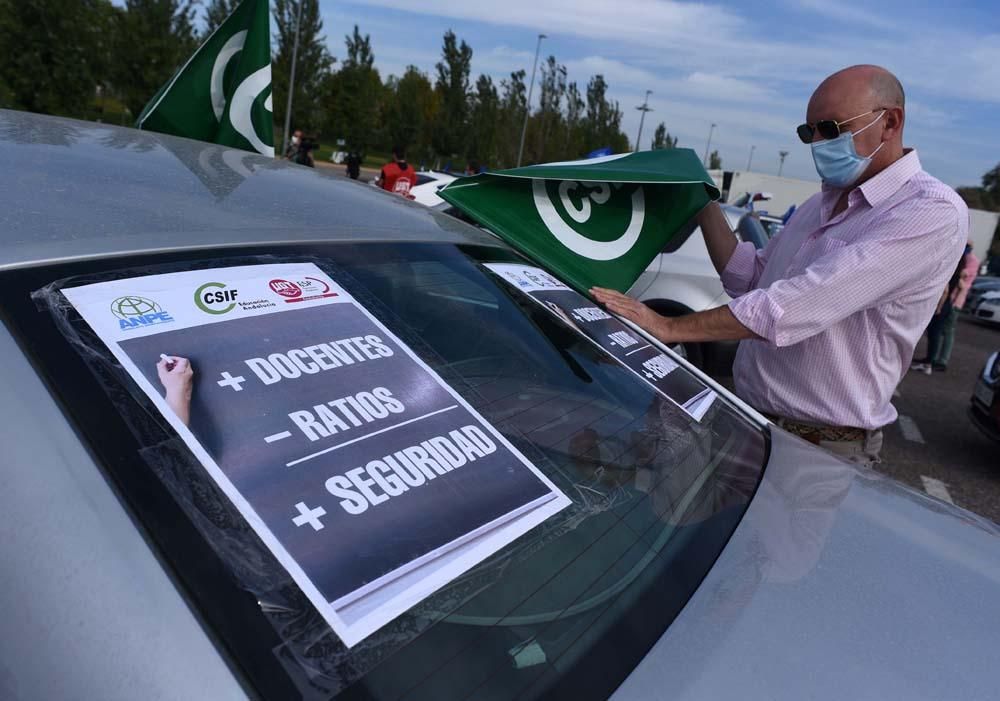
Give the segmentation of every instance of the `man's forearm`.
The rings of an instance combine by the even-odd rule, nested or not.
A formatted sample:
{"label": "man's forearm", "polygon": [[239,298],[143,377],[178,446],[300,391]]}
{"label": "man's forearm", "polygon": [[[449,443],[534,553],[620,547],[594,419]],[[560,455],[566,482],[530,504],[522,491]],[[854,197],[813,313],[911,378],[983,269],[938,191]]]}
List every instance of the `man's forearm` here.
{"label": "man's forearm", "polygon": [[701,312],[677,317],[662,317],[653,329],[646,329],[664,343],[698,342],[753,339],[760,338],[736,318],[728,306],[723,306]]}
{"label": "man's forearm", "polygon": [[737,241],[731,229],[725,216],[717,203],[711,202],[698,214],[698,223],[702,231],[709,254],[713,264],[719,274],[725,269],[737,245]]}

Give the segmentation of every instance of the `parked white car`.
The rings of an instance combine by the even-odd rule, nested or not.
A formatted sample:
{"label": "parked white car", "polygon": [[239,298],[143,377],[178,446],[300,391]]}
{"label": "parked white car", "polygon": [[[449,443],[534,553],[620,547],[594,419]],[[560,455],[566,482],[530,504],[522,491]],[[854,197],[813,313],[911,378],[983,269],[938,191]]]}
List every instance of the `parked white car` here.
{"label": "parked white car", "polygon": [[[658,312],[667,316],[679,316],[724,305],[730,300],[712,263],[700,228],[692,221],[687,229],[680,231],[629,290],[629,294],[639,299]],[[715,373],[728,374],[736,344],[714,344],[684,343],[681,348],[691,363]],[[759,248],[766,244],[767,234],[749,210],[739,207],[723,205],[722,209],[737,240],[750,240]]]}
{"label": "parked white car", "polygon": [[[409,193],[413,200],[427,207],[437,209],[446,209],[450,207],[437,193],[445,186],[457,179],[457,176],[437,171],[418,171],[416,184],[410,189]],[[369,182],[370,186],[380,187],[379,181],[377,177]]]}
{"label": "parked white car", "polygon": [[1000,290],[994,290],[983,294],[973,312],[974,317],[978,320],[996,324],[1000,324]]}
{"label": "parked white car", "polygon": [[449,206],[438,194],[439,190],[455,180],[456,176],[437,171],[418,171],[417,176],[417,183],[410,191],[410,195],[419,203],[432,208],[438,208],[443,206]]}

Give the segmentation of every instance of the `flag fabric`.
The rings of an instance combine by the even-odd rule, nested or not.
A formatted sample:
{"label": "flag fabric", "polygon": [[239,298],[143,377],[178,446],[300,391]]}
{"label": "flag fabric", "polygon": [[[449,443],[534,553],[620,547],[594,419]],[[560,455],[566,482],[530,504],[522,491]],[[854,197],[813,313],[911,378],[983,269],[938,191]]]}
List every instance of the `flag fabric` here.
{"label": "flag fabric", "polygon": [[702,208],[721,194],[696,154],[691,149],[665,149],[538,165],[488,173],[455,181],[439,192],[440,196],[526,255],[585,294],[592,285],[626,291],[664,247]]}
{"label": "flag fabric", "polygon": [[137,128],[196,139],[274,156],[271,83],[269,11],[269,0],[243,0],[228,17],[147,104],[136,122]]}

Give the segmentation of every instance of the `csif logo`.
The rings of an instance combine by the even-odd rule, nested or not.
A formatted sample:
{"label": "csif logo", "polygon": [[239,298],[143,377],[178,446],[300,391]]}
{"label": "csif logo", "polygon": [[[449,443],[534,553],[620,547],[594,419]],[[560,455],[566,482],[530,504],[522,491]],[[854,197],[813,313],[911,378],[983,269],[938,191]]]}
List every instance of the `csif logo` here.
{"label": "csif logo", "polygon": [[171,322],[175,320],[154,301],[140,296],[128,295],[115,299],[111,304],[111,311],[119,321],[120,330],[125,331],[148,326],[155,324]]}
{"label": "csif logo", "polygon": [[228,289],[224,283],[216,282],[208,282],[197,288],[194,293],[194,300],[197,307],[206,313],[216,315],[226,314],[234,309],[237,305],[238,289]]}

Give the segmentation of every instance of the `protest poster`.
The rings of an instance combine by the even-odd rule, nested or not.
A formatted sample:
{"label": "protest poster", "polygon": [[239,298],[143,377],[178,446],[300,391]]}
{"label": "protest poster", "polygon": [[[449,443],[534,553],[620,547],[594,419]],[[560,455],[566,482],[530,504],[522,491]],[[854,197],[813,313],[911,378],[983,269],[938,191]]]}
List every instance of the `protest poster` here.
{"label": "protest poster", "polygon": [[346,644],[353,645],[494,552],[570,504],[568,499],[455,391],[341,286],[312,263],[243,266],[133,277],[61,290],[199,459],[207,471]]}
{"label": "protest poster", "polygon": [[518,289],[590,340],[699,422],[714,401],[716,394],[659,349],[631,328],[579,293],[565,285],[542,269],[533,266],[518,264],[491,263],[483,265],[513,287]]}

